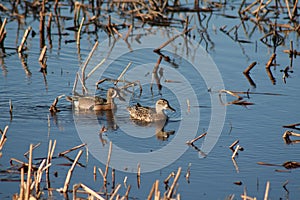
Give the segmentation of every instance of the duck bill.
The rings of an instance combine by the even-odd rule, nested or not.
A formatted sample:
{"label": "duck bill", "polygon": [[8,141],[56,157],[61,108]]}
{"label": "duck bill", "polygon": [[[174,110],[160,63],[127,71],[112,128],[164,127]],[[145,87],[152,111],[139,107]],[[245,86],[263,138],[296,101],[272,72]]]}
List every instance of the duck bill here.
{"label": "duck bill", "polygon": [[172,111],[175,112],[177,111],[169,105],[168,106],[167,108]]}

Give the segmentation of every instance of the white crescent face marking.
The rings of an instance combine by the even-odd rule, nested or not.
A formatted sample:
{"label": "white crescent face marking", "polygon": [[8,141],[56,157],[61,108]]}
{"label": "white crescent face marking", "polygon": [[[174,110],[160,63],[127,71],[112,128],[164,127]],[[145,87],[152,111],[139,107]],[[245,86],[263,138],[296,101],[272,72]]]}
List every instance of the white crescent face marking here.
{"label": "white crescent face marking", "polygon": [[77,109],[79,109],[79,101],[74,101],[73,104],[74,102],[74,107]]}

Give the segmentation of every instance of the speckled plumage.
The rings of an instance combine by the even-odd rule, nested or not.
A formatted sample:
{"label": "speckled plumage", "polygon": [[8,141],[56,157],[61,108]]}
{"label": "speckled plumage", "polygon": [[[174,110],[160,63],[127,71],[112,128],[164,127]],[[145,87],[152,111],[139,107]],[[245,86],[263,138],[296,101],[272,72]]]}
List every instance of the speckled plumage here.
{"label": "speckled plumage", "polygon": [[159,99],[156,103],[156,104],[155,108],[148,107],[142,106],[139,104],[137,104],[131,107],[126,108],[129,112],[132,119],[139,120],[145,122],[151,122],[163,120],[166,120],[167,118],[166,114],[162,111],[168,109],[172,111],[176,111],[169,105],[169,102],[165,99]]}
{"label": "speckled plumage", "polygon": [[75,109],[82,110],[93,110],[97,111],[106,110],[111,110],[115,108],[116,107],[114,103],[114,98],[117,94],[116,90],[112,88],[109,88],[107,92],[107,98],[102,98],[98,96],[77,96],[69,97],[71,96],[66,97],[67,100],[72,102],[75,108]]}

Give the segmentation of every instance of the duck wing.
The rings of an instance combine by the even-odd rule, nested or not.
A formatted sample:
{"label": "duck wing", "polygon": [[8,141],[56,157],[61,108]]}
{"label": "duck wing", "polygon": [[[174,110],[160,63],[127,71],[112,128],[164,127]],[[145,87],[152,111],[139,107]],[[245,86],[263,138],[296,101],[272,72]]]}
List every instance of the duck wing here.
{"label": "duck wing", "polygon": [[129,111],[131,118],[138,120],[144,121],[147,122],[152,122],[153,120],[153,116],[155,113],[155,109],[153,108],[141,106],[140,104],[136,104],[135,106],[129,107],[126,109]]}

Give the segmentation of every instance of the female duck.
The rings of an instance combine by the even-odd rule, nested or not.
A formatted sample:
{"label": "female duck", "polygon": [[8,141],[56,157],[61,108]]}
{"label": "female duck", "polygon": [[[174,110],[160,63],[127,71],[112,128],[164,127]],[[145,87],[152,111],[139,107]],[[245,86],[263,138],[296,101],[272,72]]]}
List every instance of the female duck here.
{"label": "female duck", "polygon": [[132,119],[139,120],[145,122],[151,122],[165,120],[167,119],[166,113],[165,115],[164,110],[168,109],[175,112],[175,109],[174,109],[170,106],[168,101],[165,99],[159,99],[156,103],[156,104],[155,108],[146,107],[139,105],[141,104],[136,104],[135,106],[129,107],[127,109],[129,112]]}
{"label": "female duck", "polygon": [[107,92],[107,99],[96,96],[75,96],[71,97],[67,96],[66,99],[71,102],[72,102],[76,110],[92,110],[97,111],[108,110],[112,110],[116,108],[116,106],[114,103],[114,99],[117,95],[117,91],[115,89],[111,88],[109,88]]}

